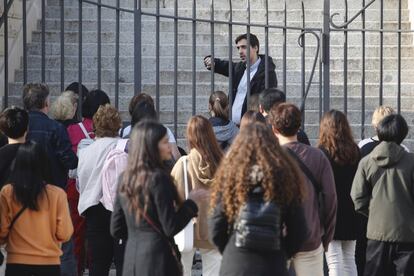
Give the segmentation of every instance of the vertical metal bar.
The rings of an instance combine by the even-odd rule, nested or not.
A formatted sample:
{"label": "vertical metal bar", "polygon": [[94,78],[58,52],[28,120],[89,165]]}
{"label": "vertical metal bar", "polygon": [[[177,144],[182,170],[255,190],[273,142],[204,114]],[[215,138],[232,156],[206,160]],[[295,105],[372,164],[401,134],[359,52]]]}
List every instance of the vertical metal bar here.
{"label": "vertical metal bar", "polygon": [[156,46],[155,51],[156,51],[155,55],[156,59],[156,82],[155,86],[156,104],[156,108],[157,112],[160,112],[160,61],[160,0],[156,0]]}
{"label": "vertical metal bar", "polygon": [[401,41],[402,17],[402,2],[403,1],[399,0],[398,7],[398,30],[399,28],[398,37],[398,87],[397,104],[397,108],[399,115],[401,112],[401,46]]}
{"label": "vertical metal bar", "polygon": [[[210,38],[211,58],[213,61],[214,59],[215,55],[214,46],[214,37],[215,33],[214,24],[214,0],[211,0],[210,5],[210,30],[211,28]],[[214,73],[215,69],[214,66],[214,62],[213,62],[211,68],[211,91],[212,93],[215,89],[215,78]]]}
{"label": "vertical metal bar", "polygon": [[384,34],[382,30],[384,26],[384,4],[383,0],[381,0],[380,3],[380,29],[381,27],[380,36],[380,78],[379,97],[379,105],[382,105],[383,103],[383,56]]}
{"label": "vertical metal bar", "polygon": [[[347,114],[348,108],[348,34],[347,25],[344,29],[344,70],[344,80],[343,78],[344,84],[344,113]],[[348,22],[348,1],[345,1],[345,9],[344,22]]]}
{"label": "vertical metal bar", "polygon": [[[302,102],[306,101],[305,100],[306,82],[306,44],[305,35],[304,35],[302,36],[301,37],[302,50],[301,59],[301,92]],[[301,4],[302,18],[302,32],[306,31],[305,30],[305,15],[304,4],[302,0]],[[302,129],[304,129],[305,123],[305,110],[303,110],[302,117]]]}
{"label": "vertical metal bar", "polygon": [[142,63],[141,49],[141,0],[134,0],[134,94],[140,93],[141,89],[142,76],[141,73],[141,61]]}
{"label": "vertical metal bar", "polygon": [[81,117],[82,111],[82,102],[83,98],[82,83],[82,28],[83,28],[82,24],[82,20],[83,16],[82,11],[83,6],[82,4],[82,0],[79,0],[78,17],[79,22],[78,29],[78,79],[79,85],[78,96],[79,94],[78,103],[79,117]]}
{"label": "vertical metal bar", "polygon": [[323,108],[324,112],[329,111],[330,107],[330,0],[324,0],[324,8],[323,15],[324,13],[323,31],[322,38],[323,46],[322,44],[323,71],[324,75],[323,78]]}
{"label": "vertical metal bar", "polygon": [[65,57],[64,49],[64,45],[65,45],[64,41],[65,37],[64,32],[65,28],[64,23],[64,1],[60,1],[60,73],[61,91],[64,91],[65,83],[65,76],[64,78],[65,70],[65,62],[64,55]]}
{"label": "vertical metal bar", "polygon": [[265,33],[265,89],[269,88],[269,76],[268,67],[269,45],[269,38],[268,40],[269,32],[269,27],[268,29],[269,21],[269,13],[268,0],[265,0],[265,18],[266,22]]}
{"label": "vertical metal bar", "polygon": [[[323,64],[321,56],[323,55],[320,55],[319,58],[319,121],[317,122],[320,122],[322,118],[323,112],[322,114],[323,100]],[[321,38],[321,33],[320,36]]]}
{"label": "vertical metal bar", "polygon": [[283,38],[283,90],[287,96],[287,52],[287,7],[286,2],[285,0],[284,9],[284,19]]}
{"label": "vertical metal bar", "polygon": [[[229,23],[228,27],[229,31],[228,43],[229,55],[229,65],[228,69],[229,73],[228,84],[228,94],[229,98],[230,110],[232,110],[233,100],[233,49],[233,44],[232,37],[233,29],[232,16],[233,12],[232,5],[232,0],[229,0]],[[231,120],[232,118],[232,112],[229,112],[230,118]]]}
{"label": "vertical metal bar", "polygon": [[176,138],[178,133],[178,131],[177,133],[178,109],[178,0],[174,0],[174,134]]}
{"label": "vertical metal bar", "polygon": [[3,103],[5,109],[8,105],[8,77],[8,19],[7,4],[7,0],[4,0],[4,10],[3,14],[4,18],[3,24],[4,30],[4,98]]}
{"label": "vertical metal bar", "polygon": [[46,66],[45,61],[46,57],[45,50],[45,35],[46,37],[45,31],[45,27],[46,23],[45,20],[46,18],[45,13],[46,5],[45,0],[42,0],[41,9],[41,13],[42,17],[41,24],[42,33],[41,40],[41,81],[44,83],[46,80],[46,76],[45,78],[46,72],[45,73]]}
{"label": "vertical metal bar", "polygon": [[[365,57],[366,51],[365,47],[366,45],[366,40],[365,31],[362,31],[362,62],[361,83],[361,106],[362,104],[361,111],[361,139],[364,139],[365,135],[365,72],[365,67],[366,55]],[[362,13],[362,29],[365,29],[365,9]],[[364,8],[365,5],[365,0],[362,0],[362,4]]]}
{"label": "vertical metal bar", "polygon": [[119,67],[120,43],[120,9],[119,11],[120,5],[120,0],[117,0],[116,5],[116,31],[115,52],[115,107],[118,108],[119,104]]}
{"label": "vertical metal bar", "polygon": [[196,63],[196,28],[197,24],[196,17],[196,0],[193,0],[192,15],[192,66],[192,115],[194,116],[196,113],[196,74],[197,70]]}
{"label": "vertical metal bar", "polygon": [[251,82],[250,79],[251,64],[250,59],[251,52],[250,29],[251,19],[250,4],[250,0],[247,0],[247,47],[246,66],[247,86],[247,93],[246,95],[247,99],[247,103],[249,103],[250,99],[250,94],[251,90],[250,83]]}
{"label": "vertical metal bar", "polygon": [[23,32],[23,83],[26,84],[27,82],[27,16],[26,12],[27,8],[27,0],[23,0],[22,4],[22,8],[23,22],[22,20],[23,28],[22,26]]}
{"label": "vertical metal bar", "polygon": [[102,79],[101,77],[102,73],[102,48],[101,29],[102,19],[101,4],[101,0],[98,0],[97,11],[97,21],[98,19],[97,26],[97,83],[98,89],[101,89]]}

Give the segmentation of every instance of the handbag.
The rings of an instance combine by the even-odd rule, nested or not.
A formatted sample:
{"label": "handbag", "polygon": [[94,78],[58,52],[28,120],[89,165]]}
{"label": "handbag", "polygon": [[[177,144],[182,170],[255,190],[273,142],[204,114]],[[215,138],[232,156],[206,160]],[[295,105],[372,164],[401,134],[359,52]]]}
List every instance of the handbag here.
{"label": "handbag", "polygon": [[[177,234],[176,234],[174,238],[175,242],[178,246],[179,250],[184,253],[186,253],[192,251],[194,246],[194,225],[193,220],[189,220],[191,221],[186,225],[184,229]],[[184,177],[185,195],[185,199],[188,199],[189,192],[188,181],[187,158],[188,157],[184,157],[183,164]]]}
{"label": "handbag", "polygon": [[[12,228],[16,221],[27,207],[28,206],[23,206],[13,218],[9,226],[9,232],[10,232]],[[0,265],[2,265],[4,261],[4,257],[3,253],[0,252]]]}

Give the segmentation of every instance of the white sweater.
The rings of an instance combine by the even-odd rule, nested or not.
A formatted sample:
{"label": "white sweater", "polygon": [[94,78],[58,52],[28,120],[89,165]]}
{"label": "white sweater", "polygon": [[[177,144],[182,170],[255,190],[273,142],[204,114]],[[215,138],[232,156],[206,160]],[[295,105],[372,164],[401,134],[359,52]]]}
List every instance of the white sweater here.
{"label": "white sweater", "polygon": [[102,197],[102,193],[101,172],[107,155],[116,145],[119,138],[107,138],[97,138],[95,142],[85,148],[80,150],[79,155],[78,172],[79,190],[80,196],[78,206],[78,212],[82,215],[89,207],[98,205]]}

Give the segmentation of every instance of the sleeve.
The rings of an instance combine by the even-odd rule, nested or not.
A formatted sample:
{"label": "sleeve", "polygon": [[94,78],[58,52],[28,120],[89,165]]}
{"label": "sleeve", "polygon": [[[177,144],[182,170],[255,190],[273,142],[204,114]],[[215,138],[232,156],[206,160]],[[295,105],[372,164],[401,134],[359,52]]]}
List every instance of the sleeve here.
{"label": "sleeve", "polygon": [[368,181],[365,171],[364,166],[365,162],[361,161],[358,166],[352,185],[351,192],[351,197],[354,203],[355,209],[358,212],[368,217],[369,211],[369,205],[371,196],[371,192]]}
{"label": "sleeve", "polygon": [[66,194],[63,190],[60,190],[58,196],[57,213],[56,220],[57,218],[56,229],[56,236],[57,240],[61,242],[65,242],[69,240],[71,237],[74,231],[72,222],[69,211],[68,202]]}
{"label": "sleeve", "polygon": [[222,59],[215,58],[214,61],[214,72],[225,76],[228,77],[229,75],[228,65],[229,67],[229,61],[225,60],[220,60]]}
{"label": "sleeve", "polygon": [[8,203],[4,188],[3,188],[0,193],[0,244],[6,244],[9,231],[9,226],[11,222],[12,218],[12,215],[11,210]]}
{"label": "sleeve", "polygon": [[286,211],[284,215],[284,222],[286,226],[287,230],[287,234],[283,241],[284,248],[289,258],[291,257],[299,251],[305,241],[308,239],[310,232],[307,226],[303,206],[297,203],[290,206]]}
{"label": "sleeve", "polygon": [[269,82],[269,88],[276,87],[277,87],[278,83],[276,73],[273,69],[272,71],[269,71],[269,76],[268,74]]}
{"label": "sleeve", "polygon": [[156,209],[161,226],[165,235],[172,238],[186,226],[192,218],[197,216],[198,208],[196,204],[191,200],[186,200],[176,211],[175,202],[177,197],[174,185],[168,177],[160,173],[154,177],[153,189],[152,193]]}
{"label": "sleeve", "polygon": [[128,232],[126,222],[125,215],[120,202],[120,197],[118,193],[116,200],[115,199],[114,209],[112,213],[111,218],[110,230],[111,234],[114,238],[119,239],[126,240],[128,236]]}
{"label": "sleeve", "polygon": [[77,167],[78,163],[78,159],[76,155],[72,149],[72,145],[69,139],[69,137],[67,131],[64,127],[64,126],[59,124],[56,135],[55,140],[56,138],[55,145],[55,153],[58,158],[66,169],[69,170],[74,169]]}
{"label": "sleeve", "polygon": [[229,238],[229,225],[226,217],[223,210],[222,203],[218,203],[214,209],[212,214],[209,218],[208,225],[210,241],[217,247],[220,253],[224,253],[223,252],[228,242]]}
{"label": "sleeve", "polygon": [[331,165],[329,161],[321,150],[321,166],[322,170],[320,175],[322,176],[320,182],[322,186],[323,203],[324,217],[324,224],[325,232],[322,238],[323,245],[326,250],[328,246],[331,241],[332,241],[334,234],[336,222],[337,204],[337,199],[335,182]]}

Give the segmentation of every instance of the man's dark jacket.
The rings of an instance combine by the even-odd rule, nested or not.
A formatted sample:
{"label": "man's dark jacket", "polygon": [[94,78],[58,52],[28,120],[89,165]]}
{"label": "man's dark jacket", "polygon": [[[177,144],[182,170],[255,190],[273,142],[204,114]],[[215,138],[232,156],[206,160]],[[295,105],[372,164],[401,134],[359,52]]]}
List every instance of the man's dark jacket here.
{"label": "man's dark jacket", "polygon": [[[258,55],[261,59],[257,72],[251,80],[250,85],[250,95],[258,94],[265,89],[265,55]],[[237,63],[233,62],[232,71],[232,86],[233,84],[232,98],[235,99],[237,91],[238,86],[241,80],[246,69],[246,64],[243,62],[239,62]],[[268,55],[268,87],[271,88],[277,87],[277,79],[275,71],[275,65],[272,58]],[[225,76],[229,77],[229,61],[215,58],[214,61],[214,71]],[[246,112],[247,108],[247,97],[246,97],[243,104],[242,111],[242,115]]]}
{"label": "man's dark jacket", "polygon": [[29,128],[27,140],[31,140],[42,145],[48,155],[49,165],[54,183],[51,183],[64,189],[66,186],[68,174],[68,170],[77,168],[78,158],[71,148],[71,144],[65,127],[61,124],[51,119],[45,114],[43,112],[35,111],[29,111]]}

